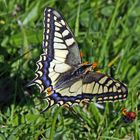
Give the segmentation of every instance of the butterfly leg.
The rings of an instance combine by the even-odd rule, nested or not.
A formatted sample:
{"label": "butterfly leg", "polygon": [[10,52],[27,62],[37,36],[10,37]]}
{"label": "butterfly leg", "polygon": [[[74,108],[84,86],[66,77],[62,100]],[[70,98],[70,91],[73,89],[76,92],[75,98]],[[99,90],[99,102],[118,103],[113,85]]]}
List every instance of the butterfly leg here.
{"label": "butterfly leg", "polygon": [[[97,63],[95,61],[92,65],[85,69],[84,75],[85,74],[90,71],[95,70],[97,66]],[[88,64],[88,62],[87,62],[83,63],[81,64],[84,65]]]}
{"label": "butterfly leg", "polygon": [[79,65],[82,66],[89,64],[89,62],[87,61]]}

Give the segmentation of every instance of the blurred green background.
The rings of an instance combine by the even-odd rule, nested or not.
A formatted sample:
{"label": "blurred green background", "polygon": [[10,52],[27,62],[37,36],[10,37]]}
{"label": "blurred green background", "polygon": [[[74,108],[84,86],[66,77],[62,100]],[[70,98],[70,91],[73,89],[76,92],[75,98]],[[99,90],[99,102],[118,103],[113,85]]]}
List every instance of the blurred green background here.
{"label": "blurred green background", "polygon": [[[58,140],[139,140],[140,138],[140,66],[140,0],[90,0],[70,0],[72,1],[64,0],[23,0],[0,0],[0,109],[0,140],[41,140],[51,139]],[[48,104],[39,100],[39,92],[38,88],[34,87],[27,88],[26,86],[34,77],[34,72],[36,69],[36,63],[42,51],[41,51],[43,32],[43,12],[46,7],[52,7],[60,11],[71,28],[79,45],[80,49],[84,55],[84,61],[97,62],[102,72],[110,75],[115,78],[127,84],[129,90],[129,94],[127,100],[122,102],[110,103],[104,104],[104,109],[97,108],[93,102],[87,108],[77,107],[73,107],[77,114],[76,116],[70,111],[68,111],[62,107],[53,107],[43,114],[38,111],[42,109]],[[126,107],[129,111],[133,111],[137,113],[137,117],[134,122],[127,124],[123,122],[120,111],[122,107]]]}

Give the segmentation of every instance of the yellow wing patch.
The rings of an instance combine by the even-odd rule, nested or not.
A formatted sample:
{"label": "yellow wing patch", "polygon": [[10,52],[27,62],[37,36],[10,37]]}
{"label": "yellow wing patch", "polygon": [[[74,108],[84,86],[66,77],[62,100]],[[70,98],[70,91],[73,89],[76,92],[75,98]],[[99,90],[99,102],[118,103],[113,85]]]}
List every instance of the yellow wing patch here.
{"label": "yellow wing patch", "polygon": [[82,94],[82,80],[81,79],[71,85],[70,87],[66,88],[56,89],[56,92],[58,92],[63,96],[76,96],[80,94]]}

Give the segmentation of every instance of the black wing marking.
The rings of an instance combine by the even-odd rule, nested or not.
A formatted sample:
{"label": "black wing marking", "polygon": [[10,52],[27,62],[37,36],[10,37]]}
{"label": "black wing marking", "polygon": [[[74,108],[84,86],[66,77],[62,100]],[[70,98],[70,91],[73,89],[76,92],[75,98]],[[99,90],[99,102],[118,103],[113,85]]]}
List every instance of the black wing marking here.
{"label": "black wing marking", "polygon": [[126,86],[122,83],[104,74],[98,73],[89,72],[83,77],[76,77],[71,80],[67,83],[62,84],[62,88],[57,89],[52,95],[46,98],[47,101],[49,101],[48,107],[45,109],[47,109],[56,104],[61,106],[64,105],[71,107],[76,104],[84,103],[88,103],[92,101],[95,101],[99,103],[107,102],[111,102],[120,100],[124,100],[126,99],[128,94],[128,90]]}
{"label": "black wing marking", "polygon": [[[65,62],[69,65],[71,66],[75,66],[77,67],[81,62],[81,60],[78,46],[71,31],[69,27],[65,22],[60,13],[59,13],[55,10],[51,8],[46,8],[44,12],[44,31],[43,48],[44,52],[48,54],[49,57],[58,61],[60,60],[60,62]],[[64,58],[65,60],[62,59]]]}
{"label": "black wing marking", "polygon": [[66,75],[72,71],[74,71],[77,66],[81,63],[81,60],[78,46],[69,27],[68,26],[64,21],[61,15],[55,10],[51,8],[47,8],[44,12],[44,27],[43,44],[42,46],[43,50],[43,54],[41,54],[40,58],[37,62],[36,64],[37,64],[36,77],[32,82],[32,84],[36,84],[39,88],[40,92],[44,92],[51,84],[55,89],[55,84],[61,84],[60,82],[58,83],[58,79],[63,79],[63,75],[65,74]]}
{"label": "black wing marking", "polygon": [[40,88],[40,92],[46,92],[46,88],[53,86],[53,94],[45,97],[49,104],[47,108],[51,107],[55,104],[61,105],[65,104],[71,107],[74,103],[78,104],[83,101],[90,101],[95,98],[97,102],[113,101],[117,100],[121,100],[126,98],[128,93],[127,88],[124,84],[120,82],[115,80],[110,77],[100,73],[96,73],[90,72],[84,75],[72,76],[72,74],[78,67],[81,63],[81,59],[79,53],[78,45],[74,39],[73,35],[68,26],[64,21],[61,15],[55,10],[51,8],[46,8],[44,14],[44,28],[45,28],[44,32],[43,47],[42,45],[43,51],[43,55],[42,53],[39,60],[37,63],[36,77],[33,81],[34,85],[35,83]]}
{"label": "black wing marking", "polygon": [[119,81],[115,80],[112,78],[104,74],[99,73],[95,73],[91,72],[86,75],[85,76],[83,80],[83,92],[84,96],[89,95],[93,95],[95,97],[96,101],[101,103],[107,101],[114,101],[126,99],[128,92],[127,88],[124,84]]}
{"label": "black wing marking", "polygon": [[50,61],[50,65],[48,68],[48,77],[50,78],[51,82],[55,89],[55,86],[60,78],[62,79],[64,73],[67,74],[67,72],[72,71],[81,63],[81,60],[78,46],[69,27],[68,26],[64,21],[61,15],[55,10],[51,8],[46,8],[44,14],[44,24],[45,32],[44,30],[43,49],[44,53],[49,57]]}

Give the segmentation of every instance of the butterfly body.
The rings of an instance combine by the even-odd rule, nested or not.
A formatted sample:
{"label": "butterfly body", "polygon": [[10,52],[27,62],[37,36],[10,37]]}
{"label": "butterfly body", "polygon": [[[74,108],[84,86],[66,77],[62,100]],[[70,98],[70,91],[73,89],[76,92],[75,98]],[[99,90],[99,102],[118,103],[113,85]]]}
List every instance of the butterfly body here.
{"label": "butterfly body", "polygon": [[84,64],[83,66],[83,64],[79,66],[80,67],[76,69],[73,73],[73,74],[78,75],[84,74],[89,71],[92,71],[93,70],[92,65],[93,64]]}
{"label": "butterfly body", "polygon": [[76,104],[78,104],[83,101],[90,102],[92,99],[98,102],[113,101],[121,100],[126,99],[128,91],[126,86],[122,83],[104,74],[98,73],[95,70],[96,64],[82,63],[79,48],[68,25],[65,22],[61,14],[55,10],[51,8],[46,8],[44,14],[44,29],[43,44],[42,46],[43,52],[40,56],[40,58],[37,62],[36,78],[33,80],[31,85],[36,84],[39,88],[41,93],[45,94],[44,100],[45,98],[48,102],[48,106],[47,109],[55,104],[62,105],[66,104],[69,106]]}

